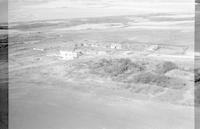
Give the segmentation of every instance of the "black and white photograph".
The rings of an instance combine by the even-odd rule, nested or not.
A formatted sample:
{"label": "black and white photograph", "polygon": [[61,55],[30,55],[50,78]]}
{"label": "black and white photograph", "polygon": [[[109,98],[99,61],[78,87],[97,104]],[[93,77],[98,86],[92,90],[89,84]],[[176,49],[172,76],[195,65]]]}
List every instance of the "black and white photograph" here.
{"label": "black and white photograph", "polygon": [[0,129],[8,129],[8,2],[4,0],[0,0]]}
{"label": "black and white photograph", "polygon": [[200,118],[200,24],[200,0],[189,0],[0,0],[0,50],[1,58],[0,95],[1,99],[0,104],[0,129],[200,129],[198,122]]}

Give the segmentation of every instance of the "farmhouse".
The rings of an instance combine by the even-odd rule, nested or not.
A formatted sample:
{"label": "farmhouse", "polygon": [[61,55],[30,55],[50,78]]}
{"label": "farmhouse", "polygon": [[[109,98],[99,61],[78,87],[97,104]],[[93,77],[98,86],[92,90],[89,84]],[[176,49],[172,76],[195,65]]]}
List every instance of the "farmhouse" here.
{"label": "farmhouse", "polygon": [[115,43],[111,44],[111,49],[121,49],[122,48],[121,44],[113,44]]}
{"label": "farmhouse", "polygon": [[74,58],[78,58],[78,53],[70,51],[60,51],[60,57],[65,60],[73,60]]}
{"label": "farmhouse", "polygon": [[152,45],[146,50],[153,51],[158,50],[160,48],[159,45]]}

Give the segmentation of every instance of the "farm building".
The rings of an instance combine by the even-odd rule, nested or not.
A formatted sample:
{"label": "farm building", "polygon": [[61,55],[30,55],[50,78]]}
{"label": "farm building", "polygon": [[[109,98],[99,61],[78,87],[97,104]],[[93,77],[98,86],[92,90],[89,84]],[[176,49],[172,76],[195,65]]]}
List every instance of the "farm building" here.
{"label": "farm building", "polygon": [[65,51],[60,51],[60,57],[61,57],[65,60],[73,60],[74,58],[78,58],[78,53],[77,52]]}
{"label": "farm building", "polygon": [[152,45],[146,50],[153,51],[158,50],[160,48],[159,45]]}
{"label": "farm building", "polygon": [[122,49],[122,48],[121,44],[113,44],[115,43],[111,44],[111,49]]}

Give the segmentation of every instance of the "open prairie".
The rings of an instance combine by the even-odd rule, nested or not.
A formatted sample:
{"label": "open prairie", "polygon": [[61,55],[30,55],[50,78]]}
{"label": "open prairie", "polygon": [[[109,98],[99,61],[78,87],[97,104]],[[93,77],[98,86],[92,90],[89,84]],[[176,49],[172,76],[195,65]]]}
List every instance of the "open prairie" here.
{"label": "open prairie", "polygon": [[[147,11],[140,11],[136,13],[123,11],[118,14],[112,14],[100,16],[86,15],[86,11],[80,16],[69,14],[73,17],[57,18],[53,19],[48,16],[44,15],[45,19],[42,19],[38,16],[33,19],[23,20],[28,17],[25,14],[19,18],[13,19],[9,26],[9,83],[10,128],[13,129],[190,129],[194,128],[194,20],[194,16],[193,12],[177,10],[170,11],[164,9],[159,12],[155,10]],[[97,9],[93,14],[102,14]],[[73,8],[71,7],[63,7],[61,10]]]}

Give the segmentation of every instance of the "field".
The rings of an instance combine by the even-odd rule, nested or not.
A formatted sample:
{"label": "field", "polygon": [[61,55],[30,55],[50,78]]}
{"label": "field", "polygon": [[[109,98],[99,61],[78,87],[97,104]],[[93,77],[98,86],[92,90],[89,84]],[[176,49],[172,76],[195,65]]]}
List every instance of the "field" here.
{"label": "field", "polygon": [[0,127],[1,129],[5,129],[8,125],[8,50],[7,52],[8,44],[8,36],[6,31],[5,30],[2,34],[1,32],[0,41],[0,67],[1,65],[0,69],[1,73],[0,71],[0,82],[1,80],[0,85]]}
{"label": "field", "polygon": [[13,129],[134,129],[190,129],[194,128],[194,40],[194,16],[190,13],[166,13],[156,13],[113,16],[91,17],[62,19],[26,21],[23,22],[19,21],[12,22],[9,26],[9,80],[10,128]]}

